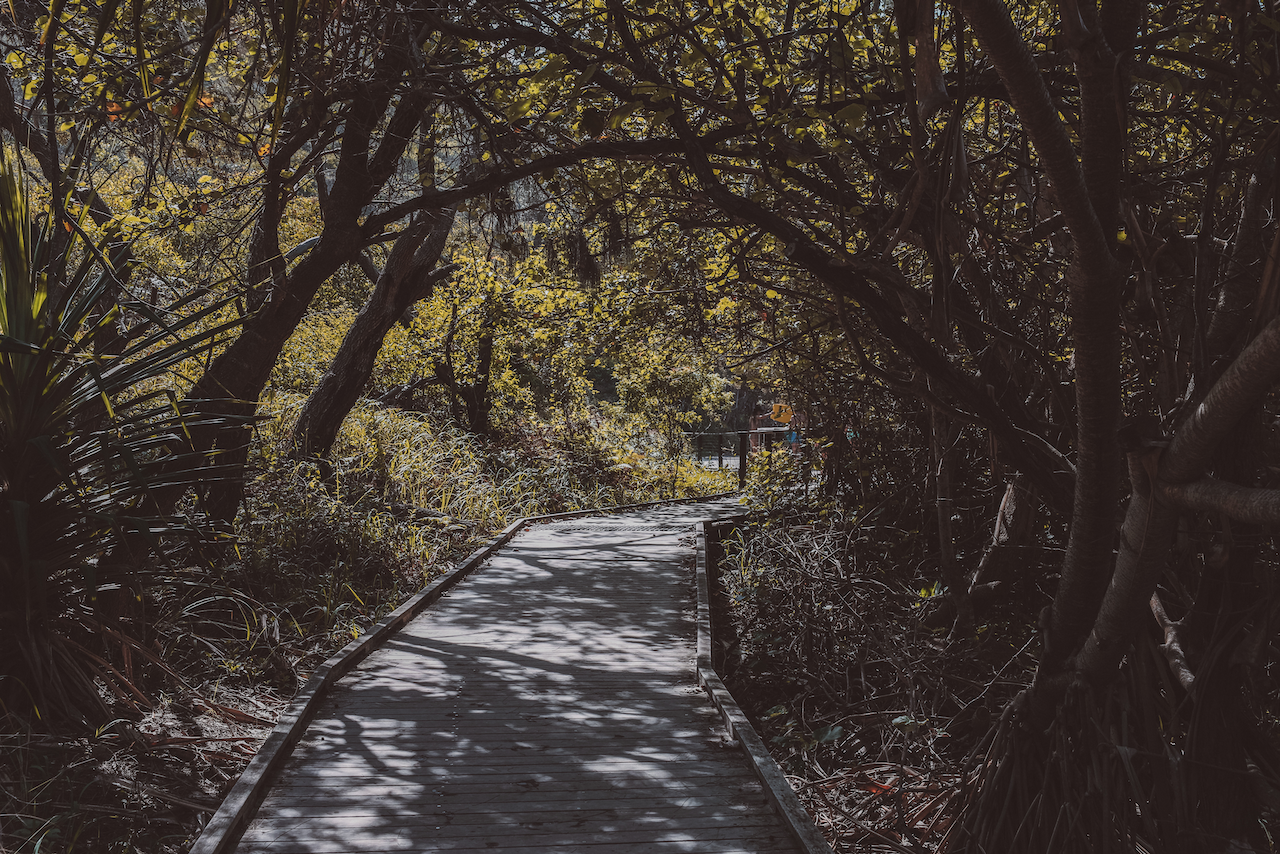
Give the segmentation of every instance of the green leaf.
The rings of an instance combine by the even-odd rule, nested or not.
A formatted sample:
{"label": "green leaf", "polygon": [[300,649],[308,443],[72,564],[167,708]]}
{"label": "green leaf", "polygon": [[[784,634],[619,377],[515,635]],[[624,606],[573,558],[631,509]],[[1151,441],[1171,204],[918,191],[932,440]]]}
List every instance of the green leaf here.
{"label": "green leaf", "polygon": [[609,115],[608,122],[608,126],[613,129],[618,129],[626,118],[644,106],[643,102],[636,101],[626,104],[612,111]]}
{"label": "green leaf", "polygon": [[556,55],[535,75],[532,82],[535,84],[541,84],[559,74],[566,65],[566,61],[564,57],[560,55]]}
{"label": "green leaf", "polygon": [[600,136],[606,127],[607,117],[603,111],[595,108],[588,108],[583,110],[578,126],[579,130],[584,136],[594,138]]}
{"label": "green leaf", "polygon": [[514,121],[526,115],[531,111],[533,104],[533,98],[524,98],[509,106],[506,112],[507,121]]}
{"label": "green leaf", "polygon": [[859,130],[864,126],[866,110],[865,104],[855,103],[847,106],[838,111],[835,115],[835,119],[844,123],[850,131],[855,131]]}

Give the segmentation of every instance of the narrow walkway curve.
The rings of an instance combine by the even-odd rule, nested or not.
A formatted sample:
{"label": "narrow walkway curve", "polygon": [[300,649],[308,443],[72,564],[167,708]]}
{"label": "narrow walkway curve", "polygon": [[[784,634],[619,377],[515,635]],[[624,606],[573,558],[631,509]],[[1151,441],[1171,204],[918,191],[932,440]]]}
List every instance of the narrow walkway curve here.
{"label": "narrow walkway curve", "polygon": [[722,500],[554,522],[529,528],[346,676],[324,704],[238,845],[238,851],[287,854],[419,851],[498,851],[504,854],[699,852],[703,854],[771,854],[797,851],[694,677],[693,524],[742,512],[738,503]]}

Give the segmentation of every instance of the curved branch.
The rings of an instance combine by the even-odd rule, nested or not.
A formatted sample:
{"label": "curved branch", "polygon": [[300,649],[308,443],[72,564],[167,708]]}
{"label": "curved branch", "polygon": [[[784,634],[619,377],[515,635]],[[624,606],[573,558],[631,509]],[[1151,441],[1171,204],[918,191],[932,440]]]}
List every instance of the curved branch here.
{"label": "curved branch", "polygon": [[1241,418],[1258,404],[1262,397],[1280,378],[1280,318],[1272,320],[1235,359],[1192,412],[1178,427],[1170,447],[1161,461],[1159,478],[1167,483],[1178,484],[1197,480],[1207,468],[1218,446]]}
{"label": "curved branch", "polygon": [[721,209],[752,222],[785,243],[787,257],[835,293],[856,303],[873,321],[878,332],[891,342],[904,356],[933,378],[1003,441],[1017,465],[1031,477],[1050,505],[1063,510],[1071,505],[1071,470],[1064,465],[1066,459],[1047,442],[1027,441],[1035,433],[1015,423],[1010,415],[950,362],[946,355],[904,321],[901,311],[872,283],[873,279],[896,289],[902,276],[901,270],[879,263],[869,263],[849,255],[833,255],[814,242],[803,230],[771,209],[734,192],[717,178],[702,139],[690,127],[679,109],[670,120],[685,145],[687,163],[706,195]]}
{"label": "curved branch", "polygon": [[1184,509],[1197,511],[1221,513],[1237,521],[1272,527],[1280,526],[1280,490],[1246,487],[1208,477],[1188,483],[1172,484],[1162,482],[1158,484],[1160,497]]}
{"label": "curved branch", "polygon": [[1062,212],[1086,269],[1109,276],[1114,263],[1107,238],[1091,203],[1083,171],[1067,128],[1054,104],[1039,68],[1001,0],[955,0],[954,4],[970,24],[1005,85],[1011,102],[1038,153],[1054,189],[1056,203]]}
{"label": "curved branch", "polygon": [[[678,139],[656,139],[592,141],[568,150],[546,155],[511,168],[497,169],[475,179],[447,189],[430,189],[412,198],[367,217],[361,227],[361,234],[372,236],[380,233],[383,228],[417,211],[439,209],[460,203],[516,181],[547,171],[594,159],[622,160],[629,159],[645,160],[660,156],[683,153],[684,146]],[[745,130],[739,127],[717,129],[711,135],[718,141],[745,134]]]}
{"label": "curved branch", "polygon": [[1133,489],[1120,537],[1120,550],[1113,575],[1091,633],[1077,657],[1076,671],[1093,684],[1102,684],[1113,676],[1132,641],[1134,629],[1164,567],[1179,513],[1179,505],[1162,499],[1168,487],[1200,481],[1218,448],[1242,418],[1280,378],[1280,317],[1272,321],[1239,355],[1179,427],[1169,448],[1157,460],[1154,450],[1130,456],[1130,473]]}

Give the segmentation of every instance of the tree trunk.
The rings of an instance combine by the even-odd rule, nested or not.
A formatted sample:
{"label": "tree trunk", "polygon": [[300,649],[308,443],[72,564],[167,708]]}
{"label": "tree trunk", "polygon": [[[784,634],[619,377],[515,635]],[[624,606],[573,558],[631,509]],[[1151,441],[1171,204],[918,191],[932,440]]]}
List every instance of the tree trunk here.
{"label": "tree trunk", "polygon": [[[296,328],[320,285],[362,247],[357,234],[325,244],[324,239],[289,277],[286,287],[276,291],[260,312],[247,319],[241,333],[231,345],[217,357],[186,398],[199,413],[222,414],[243,418],[256,413],[257,401],[286,342]],[[206,511],[216,518],[229,521],[235,514],[243,494],[243,469],[247,462],[251,432],[238,427],[203,430],[193,437],[196,445],[213,453],[224,474],[207,489],[205,496]],[[170,504],[179,496],[170,496]]]}
{"label": "tree trunk", "polygon": [[941,575],[956,617],[950,638],[960,641],[971,640],[973,636],[974,622],[973,606],[967,581],[957,562],[952,522],[953,510],[952,487],[952,455],[949,451],[953,436],[958,431],[936,408],[930,412],[930,446],[934,473],[935,503]]}
{"label": "tree trunk", "polygon": [[461,390],[461,394],[465,403],[468,428],[477,435],[487,435],[490,430],[490,416],[492,404],[489,394],[489,388],[491,376],[494,339],[492,333],[483,334],[478,343],[476,380]]}
{"label": "tree trunk", "polygon": [[435,363],[434,368],[436,378],[450,396],[452,412],[455,422],[476,435],[486,435],[490,430],[489,417],[492,405],[488,395],[492,362],[494,338],[491,329],[493,319],[487,319],[485,329],[478,340],[475,378],[470,384],[458,380],[452,362],[451,343],[447,345],[446,361]]}
{"label": "tree trunk", "polygon": [[386,334],[416,301],[430,297],[435,283],[456,267],[436,268],[454,221],[454,209],[450,208],[436,213],[403,233],[394,246],[387,264],[370,296],[352,324],[331,364],[304,405],[293,431],[291,455],[295,459],[328,455],[342,422],[361,395],[371,375]]}
{"label": "tree trunk", "polygon": [[[421,118],[422,105],[417,97],[403,95],[389,119],[381,144],[372,152],[371,135],[392,100],[390,88],[355,99],[347,112],[335,180],[323,208],[324,228],[316,244],[289,273],[269,260],[278,256],[277,227],[266,223],[255,226],[249,299],[257,308],[245,321],[240,335],[216,359],[187,396],[195,411],[249,417],[255,413],[258,399],[283,348],[303,317],[320,286],[343,264],[356,258],[366,245],[358,215],[387,180]],[[204,491],[206,512],[225,521],[233,518],[242,498],[251,431],[237,427],[228,429],[195,431],[194,444],[211,452],[224,473]],[[271,158],[287,162],[292,153],[312,138],[315,128],[304,128],[272,152]],[[273,195],[282,192],[278,182],[267,181],[262,215],[279,216],[284,210]],[[175,494],[157,498],[171,506],[179,496]]]}
{"label": "tree trunk", "polygon": [[433,366],[436,379],[449,395],[454,422],[477,435],[487,435],[490,429],[489,418],[492,407],[489,397],[494,341],[494,333],[498,317],[490,302],[491,296],[485,298],[477,347],[475,375],[470,384],[459,379],[453,363],[454,354],[453,345],[458,319],[458,305],[453,306],[453,315],[443,345],[443,360],[436,361]]}

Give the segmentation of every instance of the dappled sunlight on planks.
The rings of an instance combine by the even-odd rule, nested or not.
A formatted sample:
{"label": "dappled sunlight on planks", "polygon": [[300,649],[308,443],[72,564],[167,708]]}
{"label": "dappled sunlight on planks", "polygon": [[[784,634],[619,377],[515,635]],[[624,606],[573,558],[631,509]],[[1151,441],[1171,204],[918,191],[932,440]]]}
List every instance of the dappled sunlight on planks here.
{"label": "dappled sunlight on planks", "polygon": [[693,673],[692,521],[740,512],[731,501],[687,507],[663,507],[620,516],[573,520],[530,528],[347,676],[324,706],[241,842],[239,851],[333,854],[364,851],[665,852],[740,854],[793,851],[792,844],[737,751],[726,738]]}

